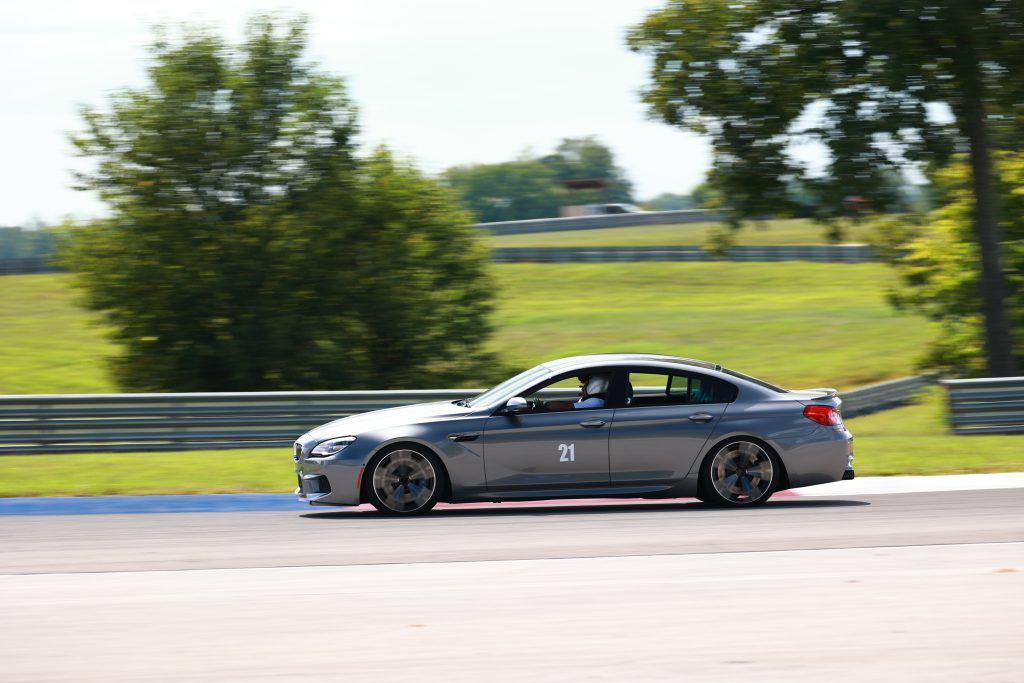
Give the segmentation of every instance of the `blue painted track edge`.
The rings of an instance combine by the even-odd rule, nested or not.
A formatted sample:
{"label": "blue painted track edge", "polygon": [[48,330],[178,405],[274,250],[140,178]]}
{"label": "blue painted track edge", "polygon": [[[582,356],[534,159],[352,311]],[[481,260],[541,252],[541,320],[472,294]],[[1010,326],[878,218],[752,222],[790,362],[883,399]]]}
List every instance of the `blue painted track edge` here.
{"label": "blue painted track edge", "polygon": [[32,497],[0,498],[0,516],[77,515],[102,514],[136,514],[159,513],[267,511],[302,511],[311,509],[308,504],[297,500],[294,494],[277,494],[243,493],[239,494],[199,494],[132,496],[123,495],[86,497]]}
{"label": "blue painted track edge", "polygon": [[[264,493],[233,493],[229,494],[177,494],[173,495],[68,497],[26,497],[0,498],[0,517],[7,516],[173,513],[198,512],[294,511],[335,511],[356,509],[351,507],[314,507],[300,501],[291,493],[270,494]],[[1007,488],[1024,489],[1024,472],[925,476],[859,477],[852,481],[842,481],[794,490],[791,495],[802,496],[836,496],[851,497],[870,494],[929,492]],[[576,500],[577,505],[586,501]]]}

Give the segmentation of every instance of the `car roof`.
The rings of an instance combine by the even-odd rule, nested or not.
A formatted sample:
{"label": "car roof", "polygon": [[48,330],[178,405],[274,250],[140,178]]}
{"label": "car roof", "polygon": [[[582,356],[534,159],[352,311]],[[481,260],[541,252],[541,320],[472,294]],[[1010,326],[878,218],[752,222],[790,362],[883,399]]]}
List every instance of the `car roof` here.
{"label": "car roof", "polygon": [[645,363],[652,362],[683,365],[717,371],[721,371],[722,367],[717,364],[700,360],[660,354],[637,353],[607,353],[573,356],[545,362],[541,364],[555,372],[575,367],[594,365],[621,365],[633,363]]}

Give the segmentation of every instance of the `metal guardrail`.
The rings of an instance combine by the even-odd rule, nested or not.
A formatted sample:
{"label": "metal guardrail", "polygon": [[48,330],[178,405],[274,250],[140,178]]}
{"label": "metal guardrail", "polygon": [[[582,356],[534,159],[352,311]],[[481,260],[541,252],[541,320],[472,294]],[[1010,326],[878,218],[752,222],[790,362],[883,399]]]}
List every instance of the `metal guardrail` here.
{"label": "metal guardrail", "polygon": [[426,390],[418,391],[259,392],[241,393],[125,394],[0,396],[0,454],[243,448],[287,445],[309,428],[348,415],[425,401],[452,400],[479,393],[479,390]]}
{"label": "metal guardrail", "polygon": [[1001,434],[1024,433],[1024,377],[945,380],[940,383],[947,389],[950,420],[953,431],[958,434]]}
{"label": "metal guardrail", "polygon": [[748,261],[765,261],[772,262],[797,260],[820,262],[864,263],[879,260],[872,248],[864,244],[846,244],[842,245],[742,246],[730,248],[723,256],[696,246],[613,246],[597,247],[575,246],[570,247],[496,248],[492,250],[492,260],[499,263],[522,262],[561,263],[592,263],[652,261],[659,262]]}
{"label": "metal guardrail", "polygon": [[[697,246],[604,246],[596,247],[580,246],[558,247],[503,247],[492,249],[491,260],[496,263],[534,262],[539,263],[604,263],[627,262],[701,262],[724,261],[778,262],[795,260],[828,263],[865,263],[879,260],[870,245],[860,244],[836,245],[739,246],[731,248],[724,254],[717,254]],[[46,258],[27,258],[23,259],[0,259],[0,275],[61,272],[60,268],[49,263]]]}
{"label": "metal guardrail", "polygon": [[841,394],[842,403],[842,413],[844,417],[855,417],[893,408],[908,403],[927,388],[935,384],[938,379],[936,372],[917,376],[912,376],[865,386]]}
{"label": "metal guardrail", "polygon": [[[626,262],[697,262],[726,261],[777,262],[794,260],[829,263],[865,263],[879,260],[870,245],[860,244],[836,245],[739,246],[731,248],[723,256],[696,246],[636,246],[504,247],[492,249],[491,260],[498,263],[533,262],[542,263],[603,263]],[[18,259],[0,259],[0,275],[61,272],[61,268],[51,264],[46,257]]]}
{"label": "metal guardrail", "polygon": [[36,274],[43,273],[51,273],[60,272],[61,268],[51,264],[49,256],[38,256],[36,257],[16,258],[0,259],[0,275]]}
{"label": "metal guardrail", "polygon": [[[35,454],[89,452],[185,450],[270,447],[288,447],[296,437],[311,428],[341,417],[368,411],[422,402],[452,400],[480,393],[481,389],[445,389],[408,391],[264,392],[248,393],[45,395],[0,395],[0,454]],[[853,416],[905,402],[931,382],[930,378],[905,378],[843,393],[844,415]],[[561,389],[542,392],[549,398],[574,396],[576,391]]]}
{"label": "metal guardrail", "polygon": [[476,224],[476,228],[488,231],[495,235],[508,235],[563,231],[583,230],[654,225],[671,225],[704,222],[720,222],[726,220],[727,216],[723,212],[709,209],[650,212],[536,219],[485,223]]}

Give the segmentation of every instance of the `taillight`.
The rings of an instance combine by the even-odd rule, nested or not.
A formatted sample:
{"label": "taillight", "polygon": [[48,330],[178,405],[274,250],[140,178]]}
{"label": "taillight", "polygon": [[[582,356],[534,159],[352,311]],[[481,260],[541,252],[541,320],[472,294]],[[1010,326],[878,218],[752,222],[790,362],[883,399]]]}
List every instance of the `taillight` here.
{"label": "taillight", "polygon": [[840,413],[830,406],[822,405],[807,405],[803,411],[803,415],[807,418],[815,422],[825,426],[842,426],[842,422]]}

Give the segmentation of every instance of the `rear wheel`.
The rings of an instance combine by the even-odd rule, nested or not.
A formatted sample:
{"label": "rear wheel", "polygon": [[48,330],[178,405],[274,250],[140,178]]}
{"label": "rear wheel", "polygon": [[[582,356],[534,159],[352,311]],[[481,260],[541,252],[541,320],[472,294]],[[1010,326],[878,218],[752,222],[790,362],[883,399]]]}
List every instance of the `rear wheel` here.
{"label": "rear wheel", "polygon": [[725,507],[750,507],[762,504],[768,500],[776,489],[781,473],[775,457],[767,447],[749,438],[740,437],[726,441],[705,458],[700,471],[700,499],[709,504]]}
{"label": "rear wheel", "polygon": [[394,515],[414,515],[427,513],[436,504],[445,486],[445,473],[442,465],[434,454],[411,446],[401,446],[375,456],[367,469],[369,473],[366,492],[368,501],[382,513]]}

